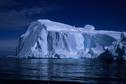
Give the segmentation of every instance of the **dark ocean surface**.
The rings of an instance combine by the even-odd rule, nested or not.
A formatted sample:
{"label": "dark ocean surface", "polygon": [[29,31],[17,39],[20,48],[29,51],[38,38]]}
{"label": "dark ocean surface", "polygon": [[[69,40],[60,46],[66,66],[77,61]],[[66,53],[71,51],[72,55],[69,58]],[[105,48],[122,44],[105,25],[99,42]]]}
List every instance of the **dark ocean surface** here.
{"label": "dark ocean surface", "polygon": [[0,79],[13,79],[17,80],[21,79],[26,80],[38,80],[57,81],[69,81],[83,83],[90,83],[88,84],[94,83],[98,84],[96,83],[103,84],[101,83],[108,84],[126,84],[126,62],[124,61],[108,61],[96,59],[26,59],[8,58],[0,58]]}

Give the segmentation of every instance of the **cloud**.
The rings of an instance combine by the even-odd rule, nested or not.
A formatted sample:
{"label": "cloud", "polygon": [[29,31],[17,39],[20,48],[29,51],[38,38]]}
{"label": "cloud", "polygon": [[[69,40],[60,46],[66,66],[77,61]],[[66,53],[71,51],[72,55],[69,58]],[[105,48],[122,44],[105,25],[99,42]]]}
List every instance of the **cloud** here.
{"label": "cloud", "polygon": [[59,9],[59,7],[53,6],[48,6],[50,7],[46,6],[48,7],[37,7],[27,8],[17,11],[19,10],[15,10],[5,11],[0,12],[0,29],[5,29],[3,28],[10,29],[18,29],[23,27],[27,25],[37,17],[37,15],[39,15],[43,16],[43,15],[53,11]]}
{"label": "cloud", "polygon": [[14,39],[12,40],[0,40],[0,51],[6,51],[4,50],[14,51],[16,48],[18,41]]}
{"label": "cloud", "polygon": [[29,24],[30,23],[40,17],[43,18],[45,17],[43,17],[46,13],[47,15],[51,12],[61,9],[62,7],[59,3],[58,5],[59,0],[52,0],[54,1],[50,0],[0,0],[0,30],[2,29],[3,31],[3,29],[7,30],[11,30],[15,29],[14,30],[23,28],[28,26]]}
{"label": "cloud", "polygon": [[19,3],[13,0],[5,0],[7,1],[3,0],[0,0],[0,6],[3,7],[4,6],[5,7],[11,5],[11,6],[19,4]]}
{"label": "cloud", "polygon": [[28,22],[29,22],[29,20],[25,15],[25,13],[24,15],[22,11],[17,12],[19,11],[7,11],[9,12],[4,12],[0,13],[0,28],[14,28],[18,27],[16,28],[23,26]]}

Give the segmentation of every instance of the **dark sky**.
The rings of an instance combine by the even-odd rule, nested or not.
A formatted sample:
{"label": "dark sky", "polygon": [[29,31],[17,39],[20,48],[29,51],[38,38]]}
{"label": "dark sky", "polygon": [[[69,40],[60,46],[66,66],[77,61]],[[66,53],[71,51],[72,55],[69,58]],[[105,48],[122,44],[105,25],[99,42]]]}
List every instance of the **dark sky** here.
{"label": "dark sky", "polygon": [[31,22],[36,20],[39,19],[49,19],[51,20],[60,22],[75,26],[79,26],[83,27],[85,24],[89,24],[94,25],[97,30],[109,30],[122,31],[126,31],[126,2],[122,0],[0,0],[0,45],[5,45],[6,42],[11,40],[12,43],[17,40],[17,39],[21,34],[25,32],[28,26]]}

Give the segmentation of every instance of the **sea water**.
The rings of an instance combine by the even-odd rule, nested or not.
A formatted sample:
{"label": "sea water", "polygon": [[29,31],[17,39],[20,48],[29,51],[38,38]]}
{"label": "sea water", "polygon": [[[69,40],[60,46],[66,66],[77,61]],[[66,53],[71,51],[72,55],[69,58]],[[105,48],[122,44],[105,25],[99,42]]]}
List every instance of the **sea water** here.
{"label": "sea water", "polygon": [[126,62],[124,61],[108,61],[97,59],[26,59],[8,58],[1,58],[0,61],[0,78],[5,79],[25,79],[36,80],[40,80],[59,81],[73,81],[83,83],[102,83],[109,84],[107,83],[114,84],[121,84],[126,83]]}

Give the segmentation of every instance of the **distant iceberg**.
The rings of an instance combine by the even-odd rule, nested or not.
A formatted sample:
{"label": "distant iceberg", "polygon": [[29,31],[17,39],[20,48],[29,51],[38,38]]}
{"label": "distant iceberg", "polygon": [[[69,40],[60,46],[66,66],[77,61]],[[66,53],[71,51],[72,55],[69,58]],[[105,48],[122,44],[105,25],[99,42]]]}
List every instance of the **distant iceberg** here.
{"label": "distant iceberg", "polygon": [[95,58],[99,56],[105,52],[107,50],[104,48],[108,48],[112,53],[111,49],[109,49],[113,44],[113,42],[116,42],[120,40],[121,36],[121,32],[112,31],[96,30],[95,31],[95,27],[91,25],[87,25],[83,28],[84,27],[76,27],[61,23],[52,21],[45,19],[41,19],[43,20],[38,20],[34,22],[32,22],[27,30],[19,39],[17,49],[17,56],[20,58],[86,58]]}

